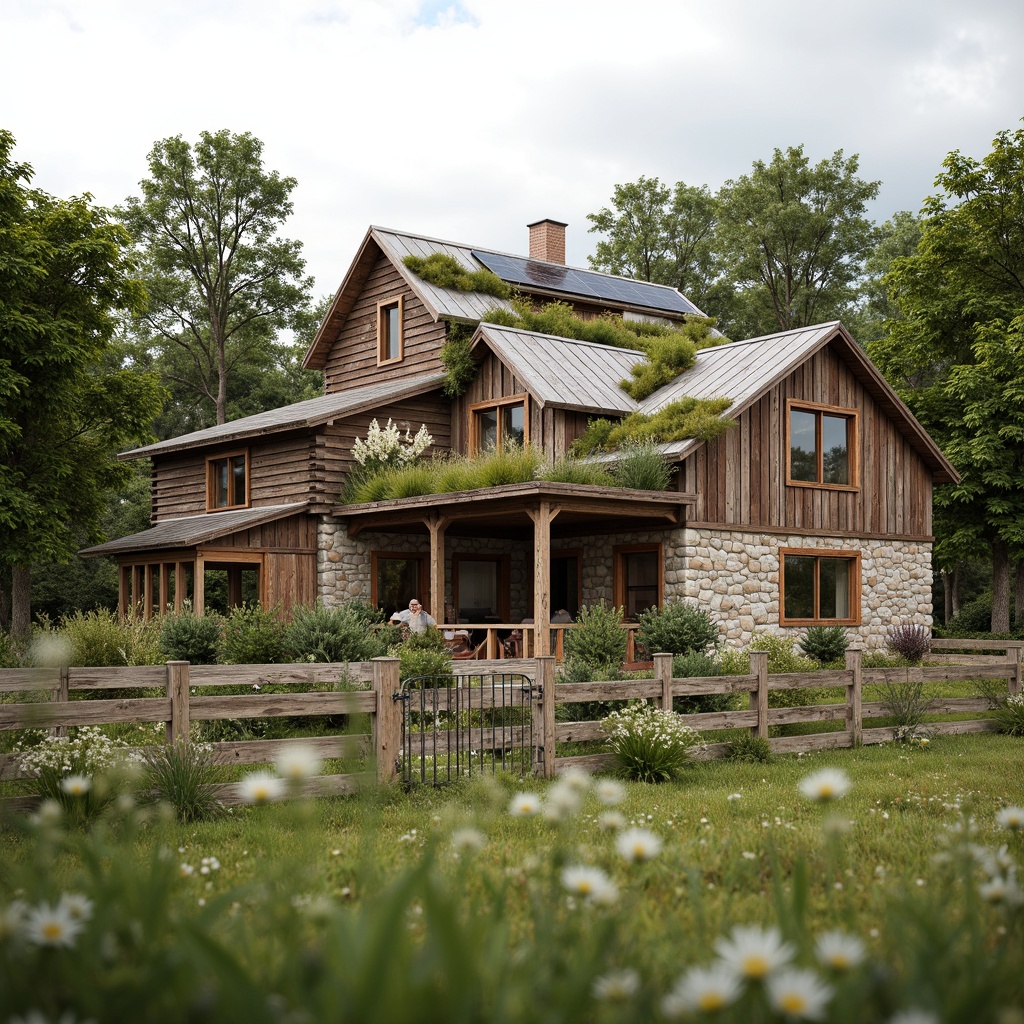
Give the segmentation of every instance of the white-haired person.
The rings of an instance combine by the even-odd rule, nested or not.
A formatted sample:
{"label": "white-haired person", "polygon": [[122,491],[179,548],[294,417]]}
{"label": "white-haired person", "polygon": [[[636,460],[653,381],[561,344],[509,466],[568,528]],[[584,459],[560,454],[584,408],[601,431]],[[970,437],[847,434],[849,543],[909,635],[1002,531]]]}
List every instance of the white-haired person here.
{"label": "white-haired person", "polygon": [[407,609],[397,611],[390,617],[390,623],[405,626],[413,633],[424,633],[428,627],[436,626],[436,621],[423,607],[420,601],[414,597],[410,601]]}

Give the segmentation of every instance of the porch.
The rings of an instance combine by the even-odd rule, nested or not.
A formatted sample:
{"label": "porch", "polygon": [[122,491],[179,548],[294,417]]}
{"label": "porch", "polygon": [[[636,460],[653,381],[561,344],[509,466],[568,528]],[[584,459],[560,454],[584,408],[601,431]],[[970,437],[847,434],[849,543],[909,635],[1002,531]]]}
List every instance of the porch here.
{"label": "porch", "polygon": [[[522,656],[542,656],[560,652],[564,632],[572,622],[551,621],[560,607],[553,603],[553,593],[564,593],[566,567],[557,564],[573,554],[572,542],[595,535],[605,538],[645,531],[658,537],[685,524],[685,507],[695,505],[696,495],[679,492],[646,491],[542,481],[532,481],[477,490],[414,497],[357,505],[340,505],[331,510],[353,539],[368,531],[408,537],[426,537],[427,543],[424,553],[373,552],[374,600],[381,605],[377,589],[381,559],[408,562],[421,558],[422,580],[414,572],[405,585],[424,591],[404,597],[420,596],[442,629],[472,631],[480,655],[496,659],[509,652],[504,644],[518,631]],[[526,587],[523,616],[511,617],[507,591],[487,608],[492,614],[480,620],[459,589],[459,579],[473,574],[456,572],[456,564],[498,560],[461,552],[446,559],[447,550],[468,538],[503,539],[528,552],[526,569],[533,584]],[[639,545],[657,578],[615,592],[615,603],[643,608],[658,601],[663,590],[660,544]],[[446,584],[446,567],[452,566],[451,588]]]}

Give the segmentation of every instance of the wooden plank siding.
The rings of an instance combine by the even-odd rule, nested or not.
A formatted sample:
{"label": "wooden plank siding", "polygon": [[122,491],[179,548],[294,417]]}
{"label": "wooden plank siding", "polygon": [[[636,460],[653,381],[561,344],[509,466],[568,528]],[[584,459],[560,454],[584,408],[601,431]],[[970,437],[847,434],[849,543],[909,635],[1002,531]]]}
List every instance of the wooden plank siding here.
{"label": "wooden plank siding", "polygon": [[[912,446],[840,359],[828,349],[822,349],[737,418],[737,426],[689,456],[681,472],[688,491],[699,495],[692,521],[700,524],[860,536],[887,535],[922,538],[931,537],[932,475]],[[787,486],[786,403],[790,399],[858,410],[860,485],[856,490]]]}
{"label": "wooden plank siding", "polygon": [[[445,338],[446,323],[435,321],[422,302],[409,288],[399,272],[385,256],[380,255],[364,286],[330,348],[324,369],[324,389],[328,394],[375,382],[385,375],[390,380],[443,369],[440,359],[440,347]],[[378,303],[394,300],[403,296],[403,336],[404,358],[399,362],[389,362],[385,367],[378,366],[377,315]]]}

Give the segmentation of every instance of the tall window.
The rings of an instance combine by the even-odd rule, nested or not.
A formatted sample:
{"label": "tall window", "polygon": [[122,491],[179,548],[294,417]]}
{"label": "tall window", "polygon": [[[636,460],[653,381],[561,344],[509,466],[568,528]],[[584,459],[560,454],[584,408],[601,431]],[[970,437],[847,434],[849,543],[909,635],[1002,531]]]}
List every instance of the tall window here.
{"label": "tall window", "polygon": [[472,434],[471,447],[474,452],[491,450],[510,444],[524,445],[528,440],[528,429],[526,416],[527,400],[526,395],[518,395],[498,403],[471,405],[471,426]]}
{"label": "tall window", "polygon": [[248,451],[207,459],[207,507],[208,511],[245,507],[249,504],[248,477]]}
{"label": "tall window", "polygon": [[397,299],[378,303],[378,364],[397,361],[404,357],[403,310],[403,299],[400,295]]}
{"label": "tall window", "polygon": [[824,554],[806,550],[782,551],[781,600],[782,610],[780,624],[860,624],[860,555],[854,551]]}
{"label": "tall window", "polygon": [[663,587],[663,565],[661,544],[618,547],[614,549],[615,576],[615,605],[623,607],[626,620],[635,622],[641,613],[649,608],[661,606]]}
{"label": "tall window", "polygon": [[453,599],[457,610],[457,617],[462,621],[472,623],[500,621],[507,622],[509,615],[509,592],[510,560],[508,556],[477,556],[458,554],[453,554],[452,565]]}
{"label": "tall window", "polygon": [[[396,611],[406,609],[411,598],[416,597],[427,607],[431,607],[428,590],[427,555],[383,552],[373,552],[371,557],[373,586],[372,599],[375,606],[383,611],[385,622]],[[439,614],[436,620],[441,621]]]}
{"label": "tall window", "polygon": [[789,483],[794,484],[806,484],[824,486],[857,487],[856,436],[857,415],[855,410],[837,409],[825,406],[789,403],[788,428],[789,454]]}

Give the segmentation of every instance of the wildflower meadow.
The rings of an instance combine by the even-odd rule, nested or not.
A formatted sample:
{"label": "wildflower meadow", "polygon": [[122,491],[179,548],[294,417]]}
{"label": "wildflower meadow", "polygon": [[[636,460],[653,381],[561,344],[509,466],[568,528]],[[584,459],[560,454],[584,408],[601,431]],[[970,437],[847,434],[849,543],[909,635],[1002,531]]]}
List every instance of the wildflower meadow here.
{"label": "wildflower meadow", "polygon": [[316,1022],[867,1021],[1013,1024],[1024,1019],[1024,888],[1024,773],[1013,736],[941,736],[925,747],[897,744],[772,759],[772,763],[696,762],[660,784],[569,771],[549,782],[498,773],[435,789],[367,786],[352,797],[300,800],[295,794],[322,765],[301,747],[245,780],[249,805],[186,823],[130,785],[85,819],[70,804],[102,784],[100,769],[80,795],[66,789],[29,814],[7,816],[0,839],[0,1021],[64,1024],[117,1021]]}

